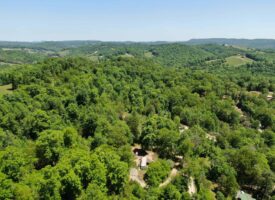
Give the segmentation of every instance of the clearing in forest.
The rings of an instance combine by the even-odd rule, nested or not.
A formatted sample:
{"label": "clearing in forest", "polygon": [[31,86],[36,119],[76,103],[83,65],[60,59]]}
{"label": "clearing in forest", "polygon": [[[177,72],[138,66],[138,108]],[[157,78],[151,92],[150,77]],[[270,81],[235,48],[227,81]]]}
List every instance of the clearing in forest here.
{"label": "clearing in forest", "polygon": [[126,54],[120,55],[120,57],[125,58],[133,58],[135,56],[133,55],[128,53],[124,53]]}
{"label": "clearing in forest", "polygon": [[245,57],[247,56],[238,55],[234,55],[236,56],[231,56],[226,58],[226,64],[228,64],[230,66],[238,66],[250,63],[254,62],[253,61],[252,59]]}
{"label": "clearing in forest", "polygon": [[145,52],[144,55],[146,58],[150,58],[154,57],[152,53],[153,52]]}
{"label": "clearing in forest", "polygon": [[9,85],[4,85],[0,86],[0,96],[3,95],[12,93],[12,84],[7,84]]}

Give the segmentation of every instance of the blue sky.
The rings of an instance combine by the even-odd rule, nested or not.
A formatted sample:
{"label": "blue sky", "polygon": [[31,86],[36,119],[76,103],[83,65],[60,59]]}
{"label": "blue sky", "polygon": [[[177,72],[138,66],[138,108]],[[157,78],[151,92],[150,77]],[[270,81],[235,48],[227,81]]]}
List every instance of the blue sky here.
{"label": "blue sky", "polygon": [[159,40],[174,41],[178,41],[187,40],[191,38],[206,38],[215,37],[238,38],[271,38],[275,39],[275,0],[0,0],[0,40],[25,41],[58,40],[89,40],[122,41],[130,40],[133,41],[155,41]]}

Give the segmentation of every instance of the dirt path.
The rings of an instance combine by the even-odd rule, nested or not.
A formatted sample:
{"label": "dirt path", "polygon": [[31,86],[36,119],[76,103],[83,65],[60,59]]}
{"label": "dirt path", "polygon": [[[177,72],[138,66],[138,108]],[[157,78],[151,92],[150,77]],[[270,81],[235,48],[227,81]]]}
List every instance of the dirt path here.
{"label": "dirt path", "polygon": [[164,182],[159,185],[159,187],[163,187],[169,184],[177,174],[178,172],[178,170],[174,168],[173,168],[169,176]]}
{"label": "dirt path", "polygon": [[194,180],[193,176],[192,178],[191,176],[189,181],[188,188],[188,192],[191,196],[192,195],[196,193],[196,188]]}
{"label": "dirt path", "polygon": [[142,180],[144,179],[140,177],[139,171],[135,168],[131,168],[130,171],[130,180],[134,181],[140,184],[140,186],[144,188],[145,186],[146,188],[146,184],[144,180]]}

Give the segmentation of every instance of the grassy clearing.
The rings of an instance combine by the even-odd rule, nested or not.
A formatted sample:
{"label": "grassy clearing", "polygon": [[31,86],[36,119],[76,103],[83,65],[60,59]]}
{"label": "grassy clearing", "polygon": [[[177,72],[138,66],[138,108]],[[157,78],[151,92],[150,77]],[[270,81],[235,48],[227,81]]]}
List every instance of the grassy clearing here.
{"label": "grassy clearing", "polygon": [[135,57],[131,54],[125,53],[124,55],[120,55],[120,57],[126,58],[130,58]]}
{"label": "grassy clearing", "polygon": [[213,63],[219,60],[220,59],[214,59],[212,60],[208,60],[204,62],[208,64]]}
{"label": "grassy clearing", "polygon": [[16,64],[5,62],[0,62],[0,66],[5,65],[16,65]]}
{"label": "grassy clearing", "polygon": [[248,51],[252,50],[252,48],[244,47],[245,46],[232,45],[233,48],[234,46],[234,48],[246,51]]}
{"label": "grassy clearing", "polygon": [[153,56],[152,52],[146,52],[145,51],[144,56],[148,58],[152,58]]}
{"label": "grassy clearing", "polygon": [[254,62],[253,61],[253,60],[248,58],[244,56],[238,55],[234,56],[231,56],[226,58],[226,64],[228,64],[230,66],[238,66],[250,63]]}
{"label": "grassy clearing", "polygon": [[91,55],[89,55],[88,58],[93,61],[99,61],[99,56]]}
{"label": "grassy clearing", "polygon": [[35,54],[40,53],[46,55],[54,54],[55,53],[54,51],[46,50],[37,49],[27,48],[2,48],[3,51],[18,51],[25,52],[31,54]]}
{"label": "grassy clearing", "polygon": [[7,94],[11,94],[12,92],[12,84],[7,84],[9,85],[4,85],[0,86],[0,96]]}

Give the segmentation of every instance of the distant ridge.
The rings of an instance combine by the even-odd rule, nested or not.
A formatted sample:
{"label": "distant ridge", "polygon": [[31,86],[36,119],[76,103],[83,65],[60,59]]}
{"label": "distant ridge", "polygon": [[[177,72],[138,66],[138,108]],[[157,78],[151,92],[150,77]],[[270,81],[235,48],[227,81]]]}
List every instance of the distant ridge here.
{"label": "distant ridge", "polygon": [[229,45],[233,45],[250,48],[265,49],[275,49],[275,39],[236,39],[218,38],[210,38],[208,39],[192,39],[186,42],[186,44],[198,45],[203,44],[217,44],[221,45],[225,44]]}
{"label": "distant ridge", "polygon": [[129,41],[111,41],[89,40],[78,40],[56,41],[42,41],[30,42],[8,41],[0,41],[0,48],[38,48],[52,50],[58,50],[66,48],[76,48],[84,46],[88,46],[102,44],[123,44],[127,45],[134,44],[153,45],[172,44],[179,43],[177,44],[196,45],[210,44],[223,45],[227,45],[259,49],[275,49],[275,39],[237,39],[231,38],[233,39],[225,38],[206,38],[204,39],[193,39],[186,41],[149,41],[145,42]]}

